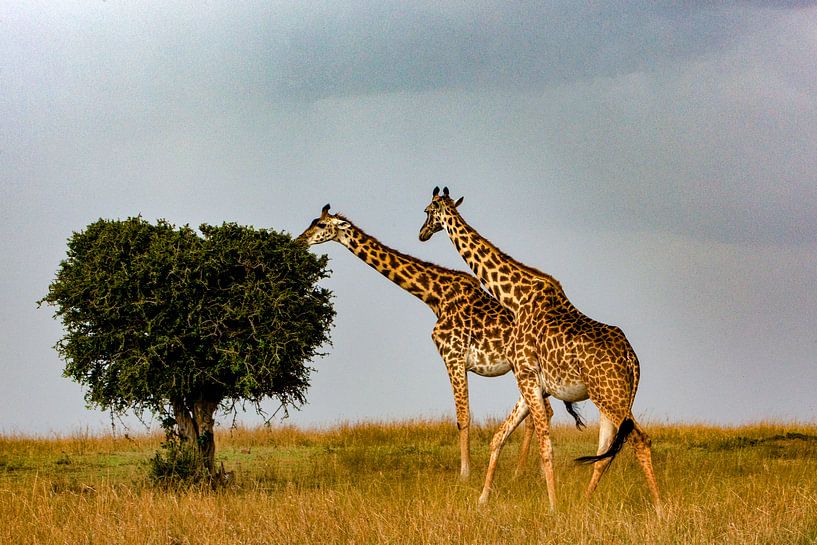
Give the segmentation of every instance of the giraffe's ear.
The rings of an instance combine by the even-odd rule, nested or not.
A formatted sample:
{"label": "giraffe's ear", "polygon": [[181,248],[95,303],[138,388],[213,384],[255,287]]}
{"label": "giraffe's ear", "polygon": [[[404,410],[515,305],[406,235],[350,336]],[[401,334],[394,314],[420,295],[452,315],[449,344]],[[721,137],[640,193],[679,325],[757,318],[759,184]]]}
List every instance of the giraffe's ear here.
{"label": "giraffe's ear", "polygon": [[439,186],[435,186],[434,190],[433,191],[433,196],[436,197],[439,193],[440,189]]}
{"label": "giraffe's ear", "polygon": [[461,197],[455,202],[454,206],[455,208],[459,206],[463,201],[464,199],[464,197],[465,196]]}
{"label": "giraffe's ear", "polygon": [[449,190],[447,186],[443,189],[444,196],[448,197],[449,195]]}
{"label": "giraffe's ear", "polygon": [[328,202],[322,209],[322,214],[327,214],[330,208],[330,204]]}
{"label": "giraffe's ear", "polygon": [[338,229],[346,229],[350,227],[350,223],[348,221],[342,220],[338,220],[335,224]]}

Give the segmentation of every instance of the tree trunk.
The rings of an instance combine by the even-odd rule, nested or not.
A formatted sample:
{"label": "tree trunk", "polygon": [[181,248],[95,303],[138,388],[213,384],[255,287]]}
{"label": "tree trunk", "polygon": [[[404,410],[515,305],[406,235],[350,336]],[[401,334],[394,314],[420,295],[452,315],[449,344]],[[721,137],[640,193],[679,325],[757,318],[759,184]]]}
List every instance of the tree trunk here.
{"label": "tree trunk", "polygon": [[211,477],[215,477],[216,473],[215,469],[214,414],[220,402],[200,399],[193,402],[191,407],[180,401],[173,401],[172,406],[178,435],[182,442],[197,449],[203,465]]}
{"label": "tree trunk", "polygon": [[216,476],[215,467],[214,414],[218,406],[218,402],[206,401],[199,401],[194,404],[193,415],[199,431],[198,442],[199,450],[207,470],[211,477]]}

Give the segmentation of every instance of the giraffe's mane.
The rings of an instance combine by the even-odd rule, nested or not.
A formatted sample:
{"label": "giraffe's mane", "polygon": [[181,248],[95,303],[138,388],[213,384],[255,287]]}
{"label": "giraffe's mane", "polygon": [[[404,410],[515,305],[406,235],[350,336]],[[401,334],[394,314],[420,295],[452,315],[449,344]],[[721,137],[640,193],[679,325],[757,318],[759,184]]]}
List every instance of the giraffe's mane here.
{"label": "giraffe's mane", "polygon": [[464,219],[455,206],[451,197],[444,196],[443,199],[447,199],[450,210],[460,218],[460,221],[467,226],[482,239],[487,246],[497,252],[502,259],[508,261],[512,262],[521,269],[534,276],[544,279],[558,289],[562,290],[561,284],[556,278],[533,267],[521,262],[509,255],[499,248],[491,241],[480,233]]}
{"label": "giraffe's mane", "polygon": [[561,287],[559,281],[551,275],[543,272],[536,268],[525,264],[510,256],[491,242],[487,238],[483,237],[487,245],[494,249],[500,256],[504,260],[510,261],[516,264],[521,269],[535,276],[542,278],[555,285]]}
{"label": "giraffe's mane", "polygon": [[479,280],[470,273],[460,270],[453,269],[429,262],[408,254],[402,252],[387,245],[357,225],[342,213],[337,213],[332,216],[347,222],[354,226],[363,236],[373,240],[378,244],[398,256],[408,260],[416,262],[422,266],[436,269],[442,273],[454,275],[474,280],[479,284]]}

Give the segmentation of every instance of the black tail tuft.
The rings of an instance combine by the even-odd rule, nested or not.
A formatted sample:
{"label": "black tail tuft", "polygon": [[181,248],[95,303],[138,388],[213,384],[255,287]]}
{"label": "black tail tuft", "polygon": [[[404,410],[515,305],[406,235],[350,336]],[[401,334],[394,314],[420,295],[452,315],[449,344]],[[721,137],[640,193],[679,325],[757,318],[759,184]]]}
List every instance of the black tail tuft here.
{"label": "black tail tuft", "polygon": [[573,403],[565,401],[564,403],[567,411],[575,420],[576,429],[581,430],[586,427],[586,426],[580,414],[574,406]]}
{"label": "black tail tuft", "polygon": [[633,431],[635,424],[631,418],[626,418],[618,429],[612,444],[606,452],[595,456],[584,456],[576,459],[575,461],[579,463],[586,464],[594,463],[598,461],[616,456],[623,446],[631,432]]}

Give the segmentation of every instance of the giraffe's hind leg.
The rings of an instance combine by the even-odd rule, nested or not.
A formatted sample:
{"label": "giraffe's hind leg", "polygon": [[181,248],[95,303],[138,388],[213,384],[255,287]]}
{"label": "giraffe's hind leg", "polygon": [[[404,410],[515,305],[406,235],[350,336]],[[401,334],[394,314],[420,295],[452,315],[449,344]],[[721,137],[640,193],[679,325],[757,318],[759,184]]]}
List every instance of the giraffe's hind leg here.
{"label": "giraffe's hind leg", "polygon": [[[648,487],[653,498],[656,508],[660,513],[660,499],[658,487],[651,460],[651,442],[649,436],[644,432],[630,415],[628,419],[632,422],[632,429],[629,433],[628,438],[633,447],[638,461],[645,475]],[[618,428],[610,418],[601,413],[598,455],[606,452],[615,439]],[[612,461],[613,457],[598,459],[594,464],[594,471],[585,496],[590,497],[596,488],[600,480]],[[621,424],[627,424],[626,420]]]}
{"label": "giraffe's hind leg", "polygon": [[660,512],[660,504],[661,506],[659,491],[655,475],[652,464],[651,451],[651,441],[649,437],[640,427],[637,422],[630,437],[631,443],[634,449],[636,457],[644,473],[657,510]]}
{"label": "giraffe's hind leg", "polygon": [[[617,427],[604,413],[600,413],[599,430],[599,435],[597,455],[605,453],[611,446],[615,437]],[[603,458],[593,463],[593,473],[585,494],[589,498],[595,490],[601,478],[611,463],[613,458]]]}

